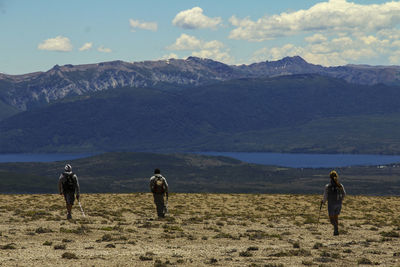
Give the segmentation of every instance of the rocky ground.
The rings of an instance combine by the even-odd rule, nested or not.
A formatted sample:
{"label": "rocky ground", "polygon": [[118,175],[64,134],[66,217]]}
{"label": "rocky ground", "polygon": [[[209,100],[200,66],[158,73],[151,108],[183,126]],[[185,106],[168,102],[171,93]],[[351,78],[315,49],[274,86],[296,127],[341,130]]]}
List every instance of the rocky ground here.
{"label": "rocky ground", "polygon": [[378,197],[350,196],[346,198],[341,216],[340,236],[333,236],[333,230],[327,219],[326,206],[324,207],[318,225],[319,203],[321,196],[310,195],[194,194],[171,194],[169,204],[169,215],[161,221],[155,217],[155,210],[151,194],[85,194],[81,196],[86,218],[81,213],[78,205],[74,205],[73,220],[67,221],[62,197],[57,195],[0,195],[0,266],[213,266],[354,266],[363,265],[400,266],[400,197]]}

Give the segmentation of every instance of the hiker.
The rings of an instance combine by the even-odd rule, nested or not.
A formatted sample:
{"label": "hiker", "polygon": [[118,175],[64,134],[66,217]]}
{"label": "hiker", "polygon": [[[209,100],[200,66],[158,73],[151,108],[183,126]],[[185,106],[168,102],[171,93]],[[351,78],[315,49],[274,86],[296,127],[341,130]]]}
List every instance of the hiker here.
{"label": "hiker", "polygon": [[346,194],[344,187],[340,182],[339,184],[339,178],[337,172],[333,170],[329,173],[330,179],[330,183],[325,186],[325,189],[323,199],[321,202],[321,207],[328,199],[328,210],[329,218],[331,223],[334,227],[334,235],[339,235],[338,226],[338,217],[341,211],[342,206],[342,202]]}
{"label": "hiker", "polygon": [[166,179],[161,174],[160,169],[156,169],[154,170],[154,174],[155,175],[150,178],[150,189],[153,194],[154,200],[157,210],[157,214],[159,218],[164,218],[167,211],[167,208],[164,201],[164,193],[166,196],[166,200],[168,204],[168,185]]}
{"label": "hiker", "polygon": [[65,171],[60,175],[58,185],[59,194],[64,196],[65,202],[66,200],[67,215],[67,219],[72,219],[72,215],[71,213],[72,207],[74,203],[75,195],[76,193],[76,198],[79,202],[80,193],[80,189],[78,179],[76,175],[72,172],[72,168],[70,164],[66,164],[64,169]]}

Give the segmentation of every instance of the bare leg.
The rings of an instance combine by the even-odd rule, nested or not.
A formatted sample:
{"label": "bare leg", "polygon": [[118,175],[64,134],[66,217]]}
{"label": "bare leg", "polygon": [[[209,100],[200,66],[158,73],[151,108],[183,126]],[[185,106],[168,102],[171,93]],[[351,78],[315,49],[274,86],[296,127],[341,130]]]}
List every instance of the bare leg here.
{"label": "bare leg", "polygon": [[68,215],[67,213],[67,219],[72,219],[71,213],[72,211],[72,205],[70,204],[66,204],[67,211]]}
{"label": "bare leg", "polygon": [[338,226],[338,215],[332,215],[334,216],[329,216],[330,221],[331,223],[334,227],[334,235],[339,235]]}
{"label": "bare leg", "polygon": [[334,227],[334,235],[339,235],[338,226],[338,215],[332,215],[334,216],[329,216],[330,221],[331,223]]}

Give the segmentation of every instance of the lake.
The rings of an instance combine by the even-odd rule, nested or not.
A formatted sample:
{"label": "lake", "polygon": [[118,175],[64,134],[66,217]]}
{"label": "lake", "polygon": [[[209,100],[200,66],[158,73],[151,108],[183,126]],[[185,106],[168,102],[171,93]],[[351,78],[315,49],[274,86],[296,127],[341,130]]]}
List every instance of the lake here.
{"label": "lake", "polygon": [[61,153],[57,153],[35,154],[36,153],[29,154],[21,154],[15,153],[17,154],[0,154],[0,163],[11,162],[52,162],[59,161],[70,160],[88,157],[94,155],[93,153],[79,154]]}
{"label": "lake", "polygon": [[[245,162],[268,165],[274,165],[286,167],[301,168],[332,168],[361,165],[363,166],[374,165],[382,165],[400,162],[400,156],[384,155],[342,154],[300,154],[278,153],[246,152],[196,152],[196,154],[231,157]],[[64,161],[88,157],[94,155],[89,153],[83,154],[70,154],[52,153],[50,154],[0,154],[0,163],[11,162],[45,162]]]}
{"label": "lake", "polygon": [[332,168],[352,166],[382,165],[400,162],[400,155],[376,155],[354,154],[305,154],[275,153],[248,152],[196,152],[199,154],[206,155],[231,157],[246,162],[267,165],[274,165],[286,167],[301,168]]}

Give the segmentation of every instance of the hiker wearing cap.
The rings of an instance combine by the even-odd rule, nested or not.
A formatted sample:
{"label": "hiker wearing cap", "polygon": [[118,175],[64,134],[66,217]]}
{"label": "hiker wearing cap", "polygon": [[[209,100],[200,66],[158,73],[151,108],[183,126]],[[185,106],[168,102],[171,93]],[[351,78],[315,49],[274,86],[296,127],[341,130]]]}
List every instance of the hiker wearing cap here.
{"label": "hiker wearing cap", "polygon": [[321,207],[328,200],[328,210],[329,218],[331,223],[334,227],[334,235],[339,235],[338,226],[338,217],[341,211],[342,206],[342,202],[346,194],[344,187],[340,182],[339,184],[339,178],[337,172],[333,170],[330,173],[330,182],[325,187],[323,199],[321,202]]}
{"label": "hiker wearing cap", "polygon": [[161,174],[159,169],[155,169],[154,171],[154,175],[150,179],[150,189],[153,194],[154,200],[157,210],[157,214],[159,218],[161,218],[165,217],[165,213],[167,212],[167,208],[164,201],[164,195],[166,195],[166,200],[168,203],[168,185],[166,179]]}
{"label": "hiker wearing cap", "polygon": [[64,172],[60,174],[58,185],[59,194],[64,196],[65,202],[66,200],[67,215],[67,219],[72,219],[71,211],[74,203],[75,195],[76,193],[76,198],[79,202],[80,193],[80,189],[78,179],[76,175],[72,172],[72,168],[71,165],[67,164],[64,169]]}

